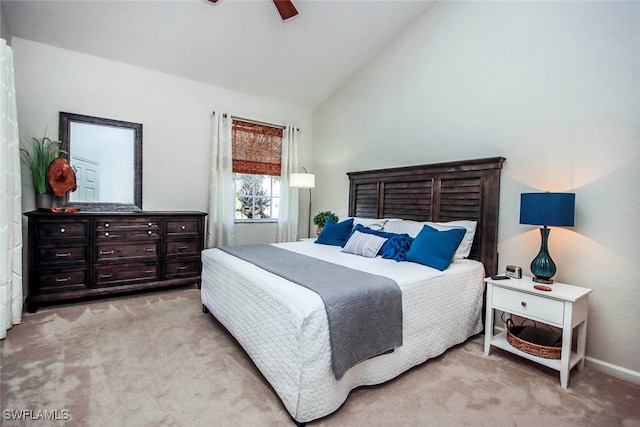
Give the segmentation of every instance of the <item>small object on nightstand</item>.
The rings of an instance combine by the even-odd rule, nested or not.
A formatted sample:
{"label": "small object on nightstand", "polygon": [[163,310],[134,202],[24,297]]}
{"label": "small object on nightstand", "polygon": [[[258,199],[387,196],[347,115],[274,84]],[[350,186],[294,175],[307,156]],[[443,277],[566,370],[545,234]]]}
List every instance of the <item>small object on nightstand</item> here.
{"label": "small object on nightstand", "polygon": [[538,290],[545,291],[551,291],[552,289],[551,287],[544,285],[534,285],[534,288]]}
{"label": "small object on nightstand", "polygon": [[507,280],[511,278],[505,275],[494,275],[490,277],[492,278],[490,279],[495,280]]}
{"label": "small object on nightstand", "polygon": [[511,277],[511,278],[520,279],[522,278],[522,270],[520,267],[513,265],[507,265],[505,268],[505,275]]}

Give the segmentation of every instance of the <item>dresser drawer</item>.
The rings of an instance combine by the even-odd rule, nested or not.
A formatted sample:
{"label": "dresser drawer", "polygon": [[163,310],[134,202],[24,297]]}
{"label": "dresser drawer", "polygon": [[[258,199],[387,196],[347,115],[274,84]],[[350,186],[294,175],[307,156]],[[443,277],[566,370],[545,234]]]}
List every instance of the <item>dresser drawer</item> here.
{"label": "dresser drawer", "polygon": [[158,241],[150,241],[150,242],[135,244],[110,244],[100,245],[97,247],[96,256],[97,261],[129,260],[142,259],[157,259],[158,255]]}
{"label": "dresser drawer", "polygon": [[199,225],[200,221],[198,219],[188,218],[182,219],[178,218],[176,219],[170,219],[166,220],[166,227],[167,237],[190,236],[196,236],[200,234]]}
{"label": "dresser drawer", "polygon": [[495,286],[493,288],[493,306],[497,309],[524,317],[529,318],[551,324],[562,325],[564,316],[564,302],[508,289]]}
{"label": "dresser drawer", "polygon": [[123,239],[150,240],[159,239],[160,235],[159,219],[155,218],[99,218],[95,224],[96,234],[98,241],[102,241],[110,239]]}
{"label": "dresser drawer", "polygon": [[77,246],[64,246],[38,247],[36,250],[36,265],[39,267],[47,267],[59,265],[80,264],[87,263],[89,256],[89,247],[86,245],[79,245]]}
{"label": "dresser drawer", "polygon": [[96,267],[95,282],[98,287],[115,286],[152,281],[157,280],[159,276],[158,264],[147,264],[149,265],[117,266],[104,266]]}
{"label": "dresser drawer", "polygon": [[76,239],[88,239],[89,233],[89,221],[41,221],[37,224],[36,231],[37,238],[41,240]]}
{"label": "dresser drawer", "polygon": [[88,270],[86,269],[80,269],[45,272],[38,274],[37,280],[39,293],[59,293],[86,288],[86,284],[89,283]]}
{"label": "dresser drawer", "polygon": [[166,242],[166,256],[168,257],[183,256],[181,255],[190,256],[199,256],[202,249],[201,242],[200,240],[189,240],[185,241],[170,241]]}
{"label": "dresser drawer", "polygon": [[193,258],[195,259],[183,260],[179,261],[167,262],[166,265],[165,277],[168,279],[172,278],[176,278],[186,276],[196,276],[200,275],[201,269],[201,263],[199,258]]}

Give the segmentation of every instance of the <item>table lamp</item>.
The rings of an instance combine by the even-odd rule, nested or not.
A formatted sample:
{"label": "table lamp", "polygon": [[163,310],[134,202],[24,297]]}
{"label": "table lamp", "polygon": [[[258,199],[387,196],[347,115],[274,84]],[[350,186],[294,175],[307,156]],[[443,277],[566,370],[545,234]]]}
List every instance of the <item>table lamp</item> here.
{"label": "table lamp", "polygon": [[550,231],[549,226],[574,226],[575,208],[575,193],[557,193],[545,192],[543,193],[522,193],[520,204],[520,224],[543,225],[540,229],[542,242],[540,250],[538,254],[533,260],[530,267],[534,282],[549,284],[553,283],[552,277],[556,274],[556,267],[548,252],[548,239]]}

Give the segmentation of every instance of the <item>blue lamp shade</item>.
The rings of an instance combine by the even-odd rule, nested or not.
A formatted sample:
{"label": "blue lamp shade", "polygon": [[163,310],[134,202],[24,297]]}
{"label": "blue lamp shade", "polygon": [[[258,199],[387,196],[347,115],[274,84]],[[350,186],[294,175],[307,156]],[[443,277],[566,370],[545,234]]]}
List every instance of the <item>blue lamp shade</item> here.
{"label": "blue lamp shade", "polygon": [[575,193],[554,193],[546,192],[544,193],[522,193],[520,207],[520,223],[525,224],[549,226],[574,226],[575,208]]}
{"label": "blue lamp shade", "polygon": [[574,226],[575,210],[575,193],[554,193],[546,192],[544,193],[522,193],[520,207],[520,224],[543,225],[540,229],[541,235],[541,247],[538,254],[531,264],[531,271],[534,276],[533,280],[537,282],[548,284],[553,283],[552,277],[556,274],[556,267],[548,252],[548,239],[550,231],[546,226]]}

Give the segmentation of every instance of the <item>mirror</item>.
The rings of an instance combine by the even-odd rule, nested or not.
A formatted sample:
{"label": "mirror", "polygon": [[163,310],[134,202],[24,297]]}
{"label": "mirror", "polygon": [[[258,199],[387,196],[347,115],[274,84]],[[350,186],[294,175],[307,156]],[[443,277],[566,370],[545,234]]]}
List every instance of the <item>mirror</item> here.
{"label": "mirror", "polygon": [[67,194],[66,205],[78,207],[82,210],[103,211],[138,211],[142,209],[142,124],[69,113],[60,112],[59,132],[63,154],[76,172],[77,190]]}

